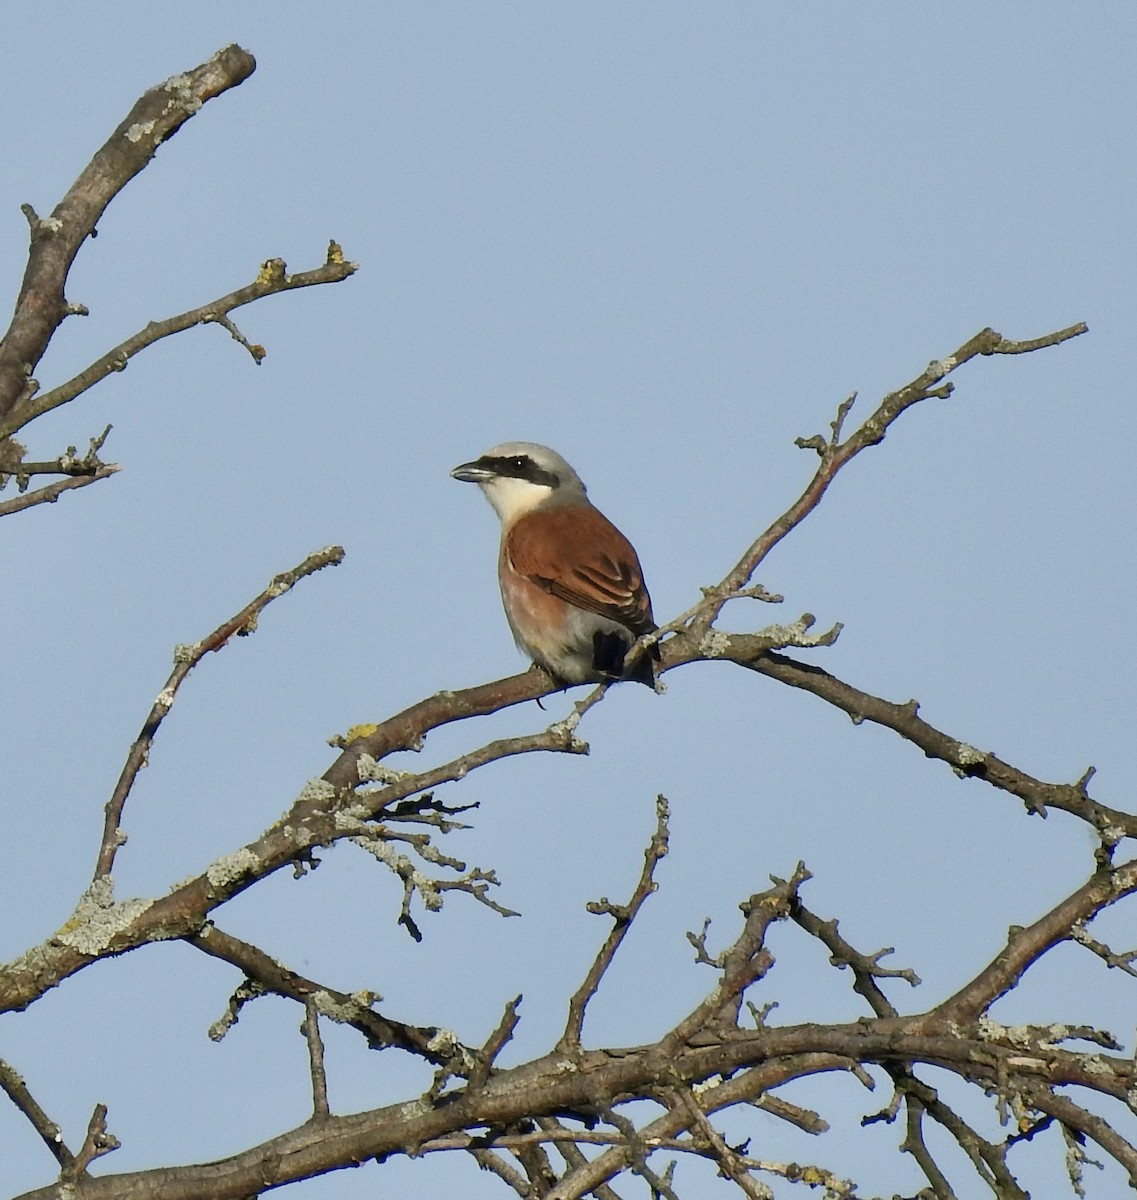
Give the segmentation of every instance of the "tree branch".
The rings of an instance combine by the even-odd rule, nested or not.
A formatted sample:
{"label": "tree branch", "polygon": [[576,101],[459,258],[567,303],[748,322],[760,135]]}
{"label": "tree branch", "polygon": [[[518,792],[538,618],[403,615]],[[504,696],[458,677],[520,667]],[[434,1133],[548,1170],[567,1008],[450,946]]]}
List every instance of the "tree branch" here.
{"label": "tree branch", "polygon": [[315,998],[310,996],[305,1000],[305,1015],[301,1025],[301,1030],[308,1046],[309,1054],[309,1062],[313,1101],[313,1119],[318,1121],[330,1114],[324,1058],[324,1048],[319,1029],[319,1011]]}
{"label": "tree branch", "polygon": [[283,259],[270,259],[265,262],[252,282],[212,301],[163,320],[149,322],[144,328],[102,356],[70,380],[21,404],[6,421],[0,421],[0,438],[15,432],[38,417],[71,401],[111,374],[125,369],[131,358],[144,349],[165,338],[199,325],[214,323],[226,328],[247,349],[258,364],[265,356],[264,347],[249,344],[224,314],[267,296],[300,288],[339,282],[351,276],[357,269],[357,264],[344,261],[340,247],[332,241],[325,265],[289,276]]}
{"label": "tree branch", "polygon": [[205,655],[223,648],[233,636],[247,636],[254,631],[260,614],[269,603],[288,592],[301,579],[329,565],[338,565],[344,558],[342,547],[331,546],[310,555],[295,568],[277,575],[261,593],[204,639],[191,645],[182,645],[175,648],[175,667],[154,702],[137,738],[131,747],[118,781],[105,807],[104,829],[94,875],[95,883],[110,876],[118,849],[125,839],[120,831],[124,806],[139,772],[148,760],[151,745],[184,680]]}
{"label": "tree branch", "polygon": [[64,1143],[60,1127],[49,1118],[30,1093],[24,1080],[7,1062],[0,1060],[0,1087],[16,1107],[27,1119],[62,1168],[66,1170],[74,1170],[75,1158]]}
{"label": "tree branch", "polygon": [[79,247],[94,229],[105,208],[121,189],[150,162],[158,147],[209,100],[242,83],[256,69],[254,57],[234,44],[221,50],[204,63],[145,92],[46,219],[27,209],[31,231],[29,259],[12,321],[0,345],[0,419],[7,417],[27,393],[31,376],[68,309],[65,293],[67,276]]}
{"label": "tree branch", "polygon": [[669,833],[668,827],[669,807],[664,796],[658,796],[656,801],[657,823],[655,832],[644,854],[644,868],[628,905],[613,905],[605,898],[587,906],[588,911],[596,915],[606,914],[612,917],[614,924],[581,986],[570,1000],[567,1024],[558,1044],[558,1051],[567,1055],[579,1052],[586,1007],[597,990],[619,947],[647,898],[655,892],[654,872],[657,865],[667,854]]}
{"label": "tree branch", "polygon": [[71,490],[84,487],[109,477],[121,470],[117,464],[104,464],[87,474],[72,476],[0,503],[0,517],[7,516],[43,503],[55,503],[62,494]]}
{"label": "tree branch", "polygon": [[[401,1023],[382,1016],[372,1008],[381,998],[374,992],[360,991],[349,994],[321,984],[286,967],[259,949],[223,931],[213,924],[206,924],[198,933],[186,939],[194,947],[235,967],[265,992],[271,992],[303,1005],[314,997],[322,1015],[360,1031],[373,1048],[395,1047],[416,1055],[438,1066],[444,1065],[449,1059],[432,1043],[438,1032],[436,1026],[418,1027]],[[227,1028],[217,1028],[217,1036],[223,1036]]]}
{"label": "tree branch", "polygon": [[885,396],[873,414],[843,442],[839,441],[843,423],[853,403],[852,397],[840,406],[830,439],[798,439],[798,446],[818,450],[821,461],[806,489],[784,514],[758,536],[719,584],[704,591],[706,596],[691,613],[690,630],[696,638],[705,634],[728,601],[736,597],[747,585],[756,569],[773,548],[817,507],[838,471],[867,447],[881,443],[890,426],[911,406],[930,398],[945,398],[951,394],[951,383],[940,386],[952,371],[979,355],[1024,353],[1056,345],[1088,331],[1084,321],[1028,341],[1012,341],[990,328],[982,330],[945,358],[934,361],[909,384]]}

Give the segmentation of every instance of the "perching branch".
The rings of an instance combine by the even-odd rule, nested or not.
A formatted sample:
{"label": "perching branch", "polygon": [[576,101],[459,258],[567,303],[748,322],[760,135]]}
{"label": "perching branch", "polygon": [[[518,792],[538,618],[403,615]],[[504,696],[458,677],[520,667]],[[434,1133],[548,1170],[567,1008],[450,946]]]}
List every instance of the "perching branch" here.
{"label": "perching branch", "polygon": [[837,473],[861,451],[882,441],[888,429],[904,411],[923,400],[950,396],[953,385],[942,381],[960,366],[980,355],[1019,354],[1054,346],[1088,331],[1085,322],[1027,341],[1013,341],[989,328],[980,331],[946,358],[935,360],[909,384],[885,396],[873,414],[843,442],[839,440],[843,423],[852,405],[852,398],[842,403],[832,427],[832,437],[818,446],[818,439],[798,439],[799,446],[818,450],[821,461],[806,489],[788,510],[755,539],[728,574],[713,588],[707,589],[705,598],[697,607],[690,622],[690,632],[698,639],[712,626],[725,604],[748,585],[755,571],[773,548],[817,507]]}
{"label": "perching branch", "polygon": [[[707,928],[691,937],[699,960],[715,970],[715,983],[678,1023],[643,1045],[597,1049],[583,1044],[585,1012],[654,884],[654,867],[667,850],[666,811],[662,808],[630,903],[589,906],[615,923],[572,999],[564,1032],[546,1054],[519,1065],[499,1065],[517,1022],[517,1000],[507,1003],[500,1023],[479,1051],[443,1027],[399,1025],[374,1012],[375,997],[325,988],[207,923],[208,913],[287,864],[302,870],[316,849],[348,838],[396,872],[404,884],[402,916],[411,928],[411,899],[435,908],[448,888],[483,896],[493,874],[475,869],[455,879],[428,879],[411,856],[461,874],[466,865],[438,851],[430,837],[455,827],[429,790],[511,756],[536,752],[584,753],[576,726],[608,690],[599,687],[543,731],[494,741],[420,772],[394,771],[381,761],[396,750],[419,748],[430,729],[556,691],[559,685],[539,670],[456,693],[441,693],[351,737],[324,779],[310,783],[269,831],[159,899],[114,902],[108,889],[92,888],[71,920],[47,942],[0,971],[0,1006],[21,1007],[88,963],[161,938],[179,937],[241,969],[245,979],[216,1032],[232,1027],[241,1003],[267,990],[304,1005],[316,1118],[222,1162],[179,1168],[168,1180],[143,1171],[78,1181],[79,1200],[143,1191],[155,1200],[245,1195],[375,1157],[450,1149],[471,1154],[519,1194],[567,1198],[611,1194],[610,1182],[628,1169],[641,1175],[659,1196],[676,1194],[673,1179],[648,1161],[661,1149],[709,1157],[747,1195],[765,1194],[754,1173],[764,1171],[852,1197],[856,1190],[827,1169],[775,1163],[729,1144],[709,1119],[716,1112],[749,1103],[815,1133],[827,1128],[824,1117],[795,1106],[771,1090],[818,1073],[847,1072],[869,1087],[884,1072],[897,1089],[884,1119],[906,1119],[904,1142],[939,1197],[953,1194],[924,1134],[928,1118],[943,1126],[964,1151],[981,1180],[1010,1198],[1018,1188],[1003,1159],[1016,1134],[997,1145],[983,1139],[914,1074],[925,1063],[992,1097],[997,1116],[1028,1120],[1093,1139],[1137,1179],[1137,1153],[1121,1135],[1066,1092],[1126,1101],[1134,1095],[1137,1068],[1107,1032],[1069,1023],[1002,1026],[988,1012],[1042,956],[1068,939],[1085,943],[1108,967],[1130,965],[1086,934],[1087,922],[1137,889],[1137,861],[1112,866],[1112,848],[1137,828],[1137,819],[1089,799],[1087,775],[1073,785],[1046,784],[925,724],[915,703],[891,704],[778,652],[829,644],[837,633],[811,634],[812,617],[743,635],[712,627],[725,603],[744,594],[769,599],[750,579],[768,550],[816,506],[836,471],[917,401],[950,394],[945,375],[976,354],[1021,353],[1077,335],[1077,326],[1028,343],[1011,343],[988,330],[885,400],[856,432],[841,441],[851,402],[841,404],[829,438],[806,439],[822,463],[806,494],[757,540],[724,582],[668,628],[662,647],[664,671],[695,661],[724,660],[809,691],[855,718],[883,724],[957,771],[1023,798],[1030,812],[1062,807],[1092,824],[1106,848],[1092,877],[1036,923],[1012,929],[1003,950],[945,1001],[909,1014],[883,992],[883,979],[920,982],[913,969],[882,967],[884,952],[862,953],[802,904],[805,867],[744,902],[742,928],[721,954],[707,950]],[[414,1101],[341,1117],[329,1113],[317,1014],[352,1025],[376,1045],[404,1048],[438,1067],[432,1088]],[[770,1026],[751,989],[765,987],[776,965],[767,944],[773,924],[785,921],[783,937],[819,939],[868,1003],[872,1014],[844,1024],[818,1023],[811,1011],[785,1015],[786,1024]],[[96,883],[108,883],[125,800],[169,703],[152,712],[124,770],[122,801],[108,816],[109,860]],[[667,1111],[641,1124],[627,1116],[626,1099],[653,1100]],[[219,645],[247,624],[250,606],[213,635]],[[564,1168],[558,1172],[544,1146],[563,1146]],[[212,645],[193,647],[187,671]],[[524,1175],[497,1155],[516,1154]],[[590,1144],[604,1149],[591,1159],[580,1150]],[[433,832],[406,831],[414,823],[433,827]],[[235,327],[214,317],[250,349]]]}

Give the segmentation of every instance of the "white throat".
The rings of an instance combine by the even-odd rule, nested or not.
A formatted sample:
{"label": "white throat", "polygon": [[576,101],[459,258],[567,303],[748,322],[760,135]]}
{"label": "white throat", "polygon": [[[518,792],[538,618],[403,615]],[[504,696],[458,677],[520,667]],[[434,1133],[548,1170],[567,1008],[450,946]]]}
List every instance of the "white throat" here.
{"label": "white throat", "polygon": [[553,488],[522,479],[504,476],[497,476],[478,485],[504,525],[509,525],[522,516],[542,506],[553,494]]}

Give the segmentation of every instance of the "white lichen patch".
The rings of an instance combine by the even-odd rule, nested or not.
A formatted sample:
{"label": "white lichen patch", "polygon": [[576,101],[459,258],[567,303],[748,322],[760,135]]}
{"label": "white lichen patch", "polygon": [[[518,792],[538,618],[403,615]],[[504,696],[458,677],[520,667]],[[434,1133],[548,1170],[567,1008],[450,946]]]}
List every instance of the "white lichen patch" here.
{"label": "white lichen patch", "polygon": [[302,788],[297,797],[295,803],[312,804],[317,804],[334,801],[337,793],[336,787],[330,783],[320,778],[315,778],[307,781]]}
{"label": "white lichen patch", "polygon": [[445,1029],[438,1029],[427,1044],[428,1049],[450,1060],[457,1058],[461,1063],[464,1069],[471,1071],[476,1064],[474,1057],[460,1042],[457,1036],[453,1031]]}
{"label": "white lichen patch", "polygon": [[1083,1068],[1087,1075],[1105,1078],[1112,1078],[1114,1074],[1114,1067],[1099,1055],[1093,1055],[1083,1059]]}
{"label": "white lichen patch", "polygon": [[85,955],[96,956],[104,951],[114,938],[131,924],[154,903],[149,899],[137,898],[115,903],[112,897],[112,882],[108,877],[97,881],[84,893],[71,916],[51,940],[57,944],[71,948]]}
{"label": "white lichen patch", "polygon": [[454,1031],[440,1027],[427,1043],[427,1048],[432,1052],[443,1055],[453,1054],[460,1047],[460,1040]]}
{"label": "white lichen patch", "polygon": [[978,1019],[976,1027],[979,1038],[984,1041],[999,1041],[1008,1042],[1021,1048],[1028,1048],[1033,1044],[1030,1027],[1026,1026],[1007,1027],[995,1021],[987,1015],[983,1015]]}
{"label": "white lichen patch", "polygon": [[286,824],[280,832],[297,848],[306,848],[312,844],[315,839],[311,831],[305,827]]}
{"label": "white lichen patch", "polygon": [[987,754],[968,744],[960,742],[957,745],[957,756],[959,764],[964,767],[982,764],[986,760]]}
{"label": "white lichen patch", "polygon": [[39,230],[55,233],[60,233],[64,227],[63,223],[59,218],[53,217],[42,218],[38,223]]}
{"label": "white lichen patch", "polygon": [[370,806],[363,802],[358,801],[336,810],[335,819],[336,827],[341,829],[341,818],[345,823],[342,828],[348,828],[346,823],[355,822],[361,826],[372,814]]}
{"label": "white lichen patch", "polygon": [[410,777],[411,773],[391,768],[379,762],[370,755],[363,754],[357,759],[356,770],[360,783],[374,782],[386,785],[398,783]]}
{"label": "white lichen patch", "polygon": [[166,686],[157,696],[154,704],[168,710],[173,704],[175,692],[173,686]]}
{"label": "white lichen patch", "polygon": [[171,77],[162,85],[165,90],[171,94],[172,100],[167,106],[167,111],[176,106],[188,114],[192,114],[202,107],[203,101],[193,93],[192,76],[182,74]]}
{"label": "white lichen patch", "polygon": [[[338,811],[334,814],[333,821],[335,830],[338,834],[357,835],[364,836],[374,831],[362,818],[365,814],[358,814],[354,811]],[[353,806],[354,810],[360,806]]]}
{"label": "white lichen patch", "polygon": [[339,1023],[348,1023],[371,1011],[373,1004],[382,998],[375,993],[367,991],[354,993],[345,1000],[341,1001],[323,989],[312,994],[312,999],[318,1011],[323,1015]]}
{"label": "white lichen patch", "polygon": [[730,638],[728,634],[715,630],[710,630],[699,642],[699,652],[703,657],[712,659],[720,657],[728,652],[730,644]]}
{"label": "white lichen patch", "polygon": [[245,847],[216,861],[208,867],[205,873],[207,881],[215,889],[224,889],[243,876],[255,870],[259,864],[259,859],[253,851]]}
{"label": "white lichen patch", "polygon": [[128,128],[124,135],[129,142],[136,143],[151,137],[156,126],[156,122],[152,120],[151,121],[135,123]]}

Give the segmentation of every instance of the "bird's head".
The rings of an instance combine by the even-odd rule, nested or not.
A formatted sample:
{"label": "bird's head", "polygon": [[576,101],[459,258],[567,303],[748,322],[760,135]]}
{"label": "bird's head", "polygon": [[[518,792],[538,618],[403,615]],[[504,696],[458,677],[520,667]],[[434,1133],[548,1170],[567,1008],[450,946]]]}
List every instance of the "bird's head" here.
{"label": "bird's head", "polygon": [[506,442],[489,449],[477,459],[457,466],[451,472],[452,478],[477,484],[505,525],[536,509],[585,499],[586,489],[576,472],[564,458],[549,447],[530,442]]}

